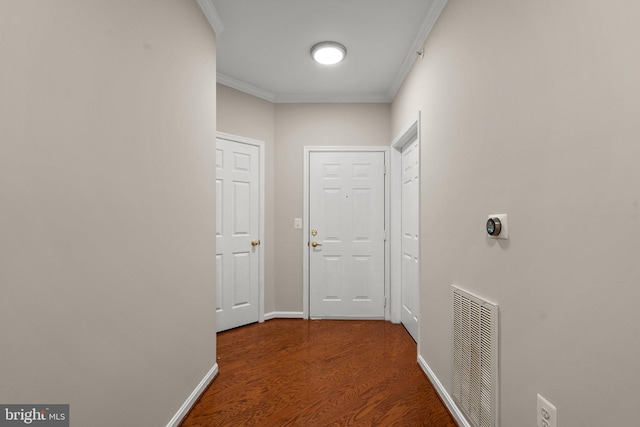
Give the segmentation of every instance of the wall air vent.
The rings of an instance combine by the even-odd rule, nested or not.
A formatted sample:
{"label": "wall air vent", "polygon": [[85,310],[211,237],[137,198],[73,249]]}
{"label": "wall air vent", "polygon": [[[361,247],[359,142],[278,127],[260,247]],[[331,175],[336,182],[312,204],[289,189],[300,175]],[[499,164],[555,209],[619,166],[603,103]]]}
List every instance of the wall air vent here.
{"label": "wall air vent", "polygon": [[469,422],[475,427],[498,427],[498,306],[483,300],[452,285],[453,295],[453,372],[452,397]]}

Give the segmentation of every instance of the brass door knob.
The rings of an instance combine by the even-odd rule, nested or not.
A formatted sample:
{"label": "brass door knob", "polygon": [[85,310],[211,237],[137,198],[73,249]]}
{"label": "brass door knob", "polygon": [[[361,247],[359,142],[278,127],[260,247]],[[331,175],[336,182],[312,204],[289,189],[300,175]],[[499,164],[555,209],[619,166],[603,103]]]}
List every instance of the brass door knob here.
{"label": "brass door knob", "polygon": [[314,240],[311,244],[312,247],[322,246],[323,245],[315,241]]}
{"label": "brass door knob", "polygon": [[257,246],[261,244],[260,240],[252,240],[251,243],[251,245],[255,247],[256,246]]}

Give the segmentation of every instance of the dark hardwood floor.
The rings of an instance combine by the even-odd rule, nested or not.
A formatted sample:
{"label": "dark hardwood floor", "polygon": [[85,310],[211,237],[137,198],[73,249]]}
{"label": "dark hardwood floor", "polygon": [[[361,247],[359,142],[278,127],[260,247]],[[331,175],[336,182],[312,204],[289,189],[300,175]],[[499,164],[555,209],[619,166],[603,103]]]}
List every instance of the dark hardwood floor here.
{"label": "dark hardwood floor", "polygon": [[416,345],[402,326],[383,321],[274,319],[264,323],[251,325],[218,334],[217,346],[219,374],[180,426],[187,427],[224,426],[302,426],[309,427],[340,426],[419,426],[456,427],[455,423],[417,363]]}

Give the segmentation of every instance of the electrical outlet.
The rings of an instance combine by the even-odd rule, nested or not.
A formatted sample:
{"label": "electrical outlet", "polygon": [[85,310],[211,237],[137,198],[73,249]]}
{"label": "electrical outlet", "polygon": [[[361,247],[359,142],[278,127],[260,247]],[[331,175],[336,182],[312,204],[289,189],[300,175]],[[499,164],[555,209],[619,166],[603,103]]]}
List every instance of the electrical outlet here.
{"label": "electrical outlet", "polygon": [[557,411],[556,407],[539,394],[537,396],[537,427],[557,427]]}

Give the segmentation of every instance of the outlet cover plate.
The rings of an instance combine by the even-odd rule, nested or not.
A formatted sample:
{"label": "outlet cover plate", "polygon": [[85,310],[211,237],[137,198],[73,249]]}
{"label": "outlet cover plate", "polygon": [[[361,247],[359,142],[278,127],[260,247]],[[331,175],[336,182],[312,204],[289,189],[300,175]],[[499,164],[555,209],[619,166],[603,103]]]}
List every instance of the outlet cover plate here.
{"label": "outlet cover plate", "polygon": [[539,394],[537,394],[537,427],[557,427],[557,411],[556,407],[543,397]]}

